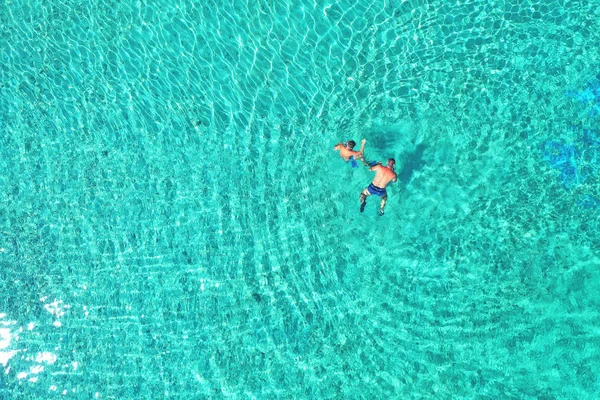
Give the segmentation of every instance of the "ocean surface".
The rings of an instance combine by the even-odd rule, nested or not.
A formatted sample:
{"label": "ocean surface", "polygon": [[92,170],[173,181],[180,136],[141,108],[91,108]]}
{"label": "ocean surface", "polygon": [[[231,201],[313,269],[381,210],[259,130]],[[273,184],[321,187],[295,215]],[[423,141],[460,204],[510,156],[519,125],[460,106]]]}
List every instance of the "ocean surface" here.
{"label": "ocean surface", "polygon": [[[597,399],[600,395],[600,7],[599,1],[404,1],[169,0],[147,1],[2,0],[0,7],[0,399]],[[359,212],[359,193],[374,177],[366,167],[353,169],[332,150],[337,142],[365,139],[368,160],[397,159],[398,182],[390,184],[385,216],[377,216],[378,199],[370,197],[364,214]]]}

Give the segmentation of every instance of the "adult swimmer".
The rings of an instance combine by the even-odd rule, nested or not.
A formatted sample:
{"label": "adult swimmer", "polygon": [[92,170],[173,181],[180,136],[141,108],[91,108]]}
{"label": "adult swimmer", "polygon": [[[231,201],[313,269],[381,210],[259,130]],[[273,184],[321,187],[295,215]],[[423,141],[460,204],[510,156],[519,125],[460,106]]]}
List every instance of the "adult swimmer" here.
{"label": "adult swimmer", "polygon": [[376,174],[371,184],[362,191],[360,195],[360,199],[361,203],[360,212],[364,212],[366,204],[366,198],[371,195],[376,195],[382,198],[381,199],[379,214],[381,217],[384,213],[384,208],[388,198],[386,188],[389,183],[397,181],[397,175],[394,170],[395,165],[395,161],[393,158],[389,158],[385,167],[380,162],[368,168],[376,173]]}

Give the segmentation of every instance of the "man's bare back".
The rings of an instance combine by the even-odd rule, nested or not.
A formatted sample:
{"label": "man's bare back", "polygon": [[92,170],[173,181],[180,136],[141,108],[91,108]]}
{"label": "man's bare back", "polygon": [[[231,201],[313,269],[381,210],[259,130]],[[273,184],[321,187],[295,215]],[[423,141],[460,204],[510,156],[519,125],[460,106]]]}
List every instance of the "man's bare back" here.
{"label": "man's bare back", "polygon": [[371,184],[362,191],[360,195],[361,206],[360,211],[363,212],[366,205],[366,200],[368,196],[375,195],[381,197],[379,215],[384,215],[384,208],[387,201],[387,193],[386,188],[389,183],[397,181],[397,175],[394,171],[395,161],[393,158],[389,158],[386,166],[379,164],[370,167],[370,170],[377,172]]}
{"label": "man's bare back", "polygon": [[372,182],[372,184],[380,188],[384,189],[390,181],[397,182],[397,175],[392,168],[378,164],[379,165],[372,166],[369,170],[377,172]]}

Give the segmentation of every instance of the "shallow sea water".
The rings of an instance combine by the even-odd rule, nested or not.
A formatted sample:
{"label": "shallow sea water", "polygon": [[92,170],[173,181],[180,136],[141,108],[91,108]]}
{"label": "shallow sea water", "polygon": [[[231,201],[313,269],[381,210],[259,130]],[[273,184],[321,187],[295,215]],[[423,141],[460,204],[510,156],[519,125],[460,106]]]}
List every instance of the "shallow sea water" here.
{"label": "shallow sea water", "polygon": [[[466,1],[250,2],[5,0],[0,10],[0,379],[0,399],[96,398],[371,399],[586,399],[600,396],[600,265],[599,244],[600,95],[599,72],[600,7],[597,2]],[[385,216],[377,217],[377,199],[370,198],[365,213],[359,213],[358,193],[373,179],[367,168],[352,169],[331,150],[338,141],[365,138],[368,159],[396,158],[399,182],[390,186]]]}

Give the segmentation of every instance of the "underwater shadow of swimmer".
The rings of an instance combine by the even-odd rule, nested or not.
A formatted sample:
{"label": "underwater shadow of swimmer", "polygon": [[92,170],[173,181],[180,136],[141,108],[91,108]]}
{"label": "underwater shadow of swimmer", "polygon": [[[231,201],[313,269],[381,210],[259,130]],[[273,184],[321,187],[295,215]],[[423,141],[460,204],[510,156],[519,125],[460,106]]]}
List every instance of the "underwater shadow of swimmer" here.
{"label": "underwater shadow of swimmer", "polygon": [[373,148],[381,152],[395,147],[396,143],[396,139],[395,135],[387,133],[379,133],[378,134],[370,135],[368,139],[368,145]]}
{"label": "underwater shadow of swimmer", "polygon": [[416,148],[414,152],[408,154],[404,163],[402,169],[398,174],[398,178],[405,186],[409,183],[415,171],[419,170],[424,166],[423,155],[424,152],[427,147],[425,144],[419,144]]}

